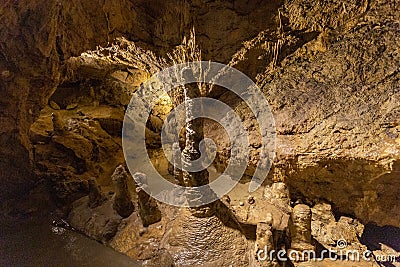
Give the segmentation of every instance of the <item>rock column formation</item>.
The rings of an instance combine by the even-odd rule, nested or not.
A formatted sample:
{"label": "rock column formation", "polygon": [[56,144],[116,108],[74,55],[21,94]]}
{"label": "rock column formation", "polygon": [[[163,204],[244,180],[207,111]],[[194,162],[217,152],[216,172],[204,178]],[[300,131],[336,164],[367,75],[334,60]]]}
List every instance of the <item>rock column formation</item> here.
{"label": "rock column formation", "polygon": [[296,251],[313,250],[316,248],[312,245],[311,224],[311,208],[304,204],[297,204],[293,209],[291,216],[290,223],[291,245],[291,249]]}
{"label": "rock column formation", "polygon": [[60,118],[58,114],[54,113],[51,114],[51,115],[53,126],[53,134],[58,135],[62,135],[64,131],[63,129],[63,125]]}
{"label": "rock column formation", "polygon": [[114,183],[115,188],[115,192],[113,206],[114,210],[123,218],[129,217],[134,210],[134,206],[131,200],[131,196],[127,184],[127,178],[128,176],[125,169],[121,164],[115,170],[112,176],[112,179]]}
{"label": "rock column formation", "polygon": [[[184,85],[185,106],[186,118],[185,122],[186,124],[186,134],[185,147],[183,151],[183,166],[190,167],[192,161],[199,159],[202,156],[199,148],[200,141],[204,139],[203,126],[203,119],[194,119],[196,114],[201,114],[201,107],[195,107],[191,100],[201,96],[200,85],[196,83]],[[208,176],[210,175],[206,169],[196,172],[183,171],[183,182],[186,187],[197,187],[209,184]],[[193,215],[200,217],[206,217],[214,214],[214,209],[212,203],[211,205],[207,205],[196,208],[190,208]],[[194,191],[189,191],[187,195],[187,200],[189,203],[200,202],[205,199],[203,195],[197,195]]]}

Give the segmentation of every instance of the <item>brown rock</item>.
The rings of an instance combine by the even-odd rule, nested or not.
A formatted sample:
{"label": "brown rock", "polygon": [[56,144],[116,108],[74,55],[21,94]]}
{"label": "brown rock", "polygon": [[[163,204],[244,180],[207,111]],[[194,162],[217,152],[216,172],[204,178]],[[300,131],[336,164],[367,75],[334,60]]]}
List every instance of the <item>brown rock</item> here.
{"label": "brown rock", "polygon": [[66,110],[72,110],[78,107],[78,104],[76,103],[70,103],[72,104],[68,104],[66,107]]}
{"label": "brown rock", "polygon": [[[263,223],[258,223],[257,225],[256,234],[255,249],[254,249],[256,256],[256,258],[259,262],[261,266],[268,266],[274,259],[268,257],[270,256],[269,252],[276,249],[275,247],[275,243],[273,238],[272,219],[271,221]],[[265,260],[261,260],[261,259],[266,256],[267,256]],[[272,218],[272,215],[269,216]]]}
{"label": "brown rock", "polygon": [[49,101],[49,105],[52,109],[56,110],[60,110],[61,109],[59,105],[55,102],[53,101]]}
{"label": "brown rock", "polygon": [[303,204],[299,204],[294,207],[291,215],[289,227],[290,231],[291,245],[291,249],[300,251],[314,249],[314,246],[312,245],[311,224],[311,210],[308,206]]}
{"label": "brown rock", "polygon": [[106,199],[104,195],[102,194],[100,186],[97,183],[95,179],[91,179],[88,181],[89,195],[89,206],[90,208],[94,208],[102,204]]}
{"label": "brown rock", "polygon": [[64,131],[64,126],[59,115],[56,113],[52,113],[51,115],[53,126],[53,130],[54,134],[58,135],[62,135]]}
{"label": "brown rock", "polygon": [[115,170],[112,176],[112,179],[114,183],[115,189],[115,194],[113,198],[113,207],[120,216],[125,218],[130,216],[134,210],[134,206],[131,200],[131,195],[128,189],[127,182],[128,176],[125,169],[123,165],[119,165]]}
{"label": "brown rock", "polygon": [[72,227],[84,233],[88,236],[105,244],[111,240],[111,239],[117,232],[122,219],[113,209],[111,201],[106,201],[101,205],[93,208],[89,208],[89,197],[86,196],[74,202],[72,209],[68,217],[68,221],[69,221]]}
{"label": "brown rock", "polygon": [[[161,219],[161,212],[158,207],[157,202],[154,198],[150,197],[141,187],[137,186],[136,191],[137,196],[138,198],[139,214],[142,220],[143,226],[146,227],[150,225],[160,221]],[[133,178],[137,181],[142,181],[145,185],[147,180],[147,179],[145,174],[139,173],[135,173]]]}
{"label": "brown rock", "polygon": [[266,186],[264,190],[264,196],[267,201],[279,208],[283,211],[287,213],[290,213],[291,209],[290,204],[290,199],[289,192],[288,188],[286,184],[282,182],[275,182],[270,185],[271,186]]}

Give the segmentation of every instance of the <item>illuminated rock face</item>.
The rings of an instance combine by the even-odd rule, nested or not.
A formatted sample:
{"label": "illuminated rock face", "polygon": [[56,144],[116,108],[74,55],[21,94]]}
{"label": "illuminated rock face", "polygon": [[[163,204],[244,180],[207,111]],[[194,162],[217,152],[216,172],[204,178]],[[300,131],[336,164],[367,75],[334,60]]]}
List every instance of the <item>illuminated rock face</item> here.
{"label": "illuminated rock face", "polygon": [[[183,39],[193,24],[204,58],[220,62],[236,62],[234,66],[260,82],[275,116],[278,138],[278,155],[283,162],[290,163],[290,177],[288,185],[292,194],[303,195],[311,199],[323,198],[336,205],[341,212],[355,215],[364,221],[399,226],[399,213],[398,202],[392,195],[398,195],[399,145],[399,129],[398,52],[398,21],[393,14],[392,1],[383,1],[369,5],[367,1],[342,2],[337,0],[327,3],[320,1],[310,4],[309,0],[283,1],[249,1],[245,4],[235,1],[213,1],[201,6],[195,2],[167,1],[135,1],[103,2],[78,0],[60,5],[55,1],[36,0],[27,2],[5,0],[1,8],[5,23],[0,24],[2,40],[11,40],[0,45],[0,86],[2,90],[2,129],[0,167],[7,171],[0,172],[0,198],[30,187],[39,179],[52,179],[40,174],[35,166],[30,166],[29,162],[35,162],[34,154],[35,146],[28,138],[30,126],[37,120],[41,110],[49,105],[57,111],[65,107],[50,98],[55,90],[66,85],[77,88],[85,80],[95,80],[104,92],[105,79],[115,84],[139,81],[133,69],[113,70],[94,61],[79,61],[86,66],[69,77],[63,67],[70,58],[123,36],[161,55]],[[83,189],[74,175],[63,178],[70,188]],[[344,181],[351,181],[351,197],[342,186]],[[218,153],[221,164],[225,162],[229,151]],[[107,167],[110,172],[121,162],[114,163]],[[115,95],[103,95],[102,99],[116,99]],[[251,156],[251,163],[256,163],[256,151]],[[251,40],[241,49],[241,42]],[[106,127],[115,128],[109,121]],[[329,186],[318,186],[325,181]],[[214,135],[221,136],[221,132],[215,131]],[[91,174],[81,180],[96,176]],[[88,88],[88,96],[94,91]],[[213,92],[219,97],[221,92]]]}
{"label": "illuminated rock face", "polygon": [[[66,81],[64,64],[70,57],[77,56],[86,51],[113,42],[115,38],[123,36],[131,40],[137,41],[155,52],[163,52],[180,43],[184,35],[188,34],[193,25],[200,34],[197,39],[206,50],[204,54],[206,60],[212,59],[221,62],[229,61],[230,56],[240,47],[242,42],[250,38],[266,28],[277,25],[275,17],[281,4],[279,1],[252,1],[244,5],[226,1],[209,2],[205,5],[199,5],[195,2],[169,1],[136,1],[124,0],[113,2],[102,2],[95,0],[77,0],[61,4],[56,1],[34,0],[29,2],[5,0],[1,3],[0,11],[3,22],[0,26],[0,82],[2,101],[1,118],[2,128],[0,168],[8,170],[0,172],[0,199],[7,198],[14,194],[31,188],[41,177],[37,178],[29,163],[33,159],[28,157],[33,148],[28,139],[29,129],[47,103],[56,88]],[[117,79],[126,82],[141,80],[128,72],[127,76],[111,74],[113,83]],[[93,72],[98,80],[109,79],[104,75]],[[81,72],[84,76],[92,74],[88,72]],[[194,21],[192,17],[199,18]]]}
{"label": "illuminated rock face", "polygon": [[291,209],[290,204],[290,198],[289,191],[286,184],[282,182],[275,182],[270,186],[266,186],[264,190],[264,196],[269,202],[277,207],[283,211],[287,213],[290,213]]}

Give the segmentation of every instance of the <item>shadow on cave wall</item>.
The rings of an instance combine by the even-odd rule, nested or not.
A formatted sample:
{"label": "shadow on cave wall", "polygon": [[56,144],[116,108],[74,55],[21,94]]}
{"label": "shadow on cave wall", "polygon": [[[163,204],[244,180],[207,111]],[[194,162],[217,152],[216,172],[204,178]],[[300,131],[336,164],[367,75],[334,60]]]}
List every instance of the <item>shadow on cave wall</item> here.
{"label": "shadow on cave wall", "polygon": [[[386,245],[397,252],[400,252],[400,228],[392,226],[380,226],[373,224],[367,224],[361,237],[360,242],[368,247],[368,249],[372,251],[375,250],[382,250],[382,245]],[[395,267],[394,263],[388,262],[380,262],[381,265],[389,267]],[[400,262],[400,256],[396,257],[396,262]]]}

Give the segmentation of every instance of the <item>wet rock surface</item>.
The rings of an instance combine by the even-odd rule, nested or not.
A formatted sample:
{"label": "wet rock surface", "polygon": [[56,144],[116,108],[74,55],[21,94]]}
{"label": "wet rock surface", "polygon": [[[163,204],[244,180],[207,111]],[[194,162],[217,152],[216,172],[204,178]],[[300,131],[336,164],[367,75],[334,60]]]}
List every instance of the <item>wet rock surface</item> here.
{"label": "wet rock surface", "polygon": [[[35,215],[21,219],[11,218],[1,221],[2,237],[0,241],[1,254],[0,263],[3,266],[81,266],[141,266],[141,262],[133,260],[127,256],[101,244],[96,241],[68,228],[57,227],[50,222],[56,218],[48,214],[37,216]],[[21,251],[21,247],[26,248]]]}
{"label": "wet rock surface", "polygon": [[[179,266],[187,266],[197,264],[204,266],[210,266],[214,265],[225,266],[233,265],[242,266],[248,266],[250,258],[248,240],[241,234],[239,230],[233,229],[224,225],[222,221],[216,216],[202,218],[194,216],[187,209],[182,209],[175,220],[170,224],[164,237],[163,246],[174,256],[174,262]],[[199,239],[198,236],[203,234],[208,237],[204,239]]]}

